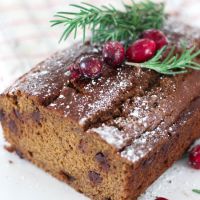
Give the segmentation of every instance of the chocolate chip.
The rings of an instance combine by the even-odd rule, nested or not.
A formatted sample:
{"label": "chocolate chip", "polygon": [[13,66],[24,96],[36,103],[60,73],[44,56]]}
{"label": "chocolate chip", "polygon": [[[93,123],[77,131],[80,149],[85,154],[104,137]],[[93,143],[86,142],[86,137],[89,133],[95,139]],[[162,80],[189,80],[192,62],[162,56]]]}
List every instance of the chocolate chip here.
{"label": "chocolate chip", "polygon": [[157,103],[159,102],[154,102],[153,104],[153,108],[157,108],[159,104]]}
{"label": "chocolate chip", "polygon": [[14,120],[10,120],[8,124],[8,126],[11,132],[16,133],[18,132],[18,129],[16,124]]}
{"label": "chocolate chip", "polygon": [[95,157],[96,160],[104,171],[108,171],[110,168],[110,166],[106,157],[102,152],[100,152],[96,154]]}
{"label": "chocolate chip", "polygon": [[24,158],[23,153],[19,150],[17,149],[15,150],[17,155],[22,159]]}
{"label": "chocolate chip", "polygon": [[28,151],[29,156],[32,157],[33,157],[33,153],[30,151]]}
{"label": "chocolate chip", "polygon": [[0,109],[0,121],[6,120],[5,119],[5,113],[3,109]]}
{"label": "chocolate chip", "polygon": [[96,160],[100,163],[102,163],[106,162],[106,158],[104,154],[101,152],[97,153],[95,156]]}
{"label": "chocolate chip", "polygon": [[144,184],[140,184],[137,188],[137,190],[141,190],[141,189],[143,185]]}
{"label": "chocolate chip", "polygon": [[63,171],[60,172],[60,173],[67,181],[71,182],[76,180],[76,178],[68,173]]}
{"label": "chocolate chip", "polygon": [[33,112],[32,115],[33,120],[37,123],[41,123],[40,122],[41,119],[39,110],[37,110]]}
{"label": "chocolate chip", "polygon": [[90,180],[93,184],[98,184],[102,182],[102,177],[100,176],[101,175],[93,171],[89,171],[88,174],[88,176]]}
{"label": "chocolate chip", "polygon": [[111,200],[111,198],[109,197],[107,197],[103,200]]}
{"label": "chocolate chip", "polygon": [[78,188],[78,192],[83,194],[83,191],[79,189]]}
{"label": "chocolate chip", "polygon": [[13,98],[13,102],[17,107],[18,105],[18,97],[16,96],[11,97]]}
{"label": "chocolate chip", "polygon": [[152,162],[155,160],[156,154],[152,154],[154,155],[150,155],[152,156],[150,157],[149,158],[144,160],[143,164],[142,164],[145,169],[147,165],[148,167],[151,163],[152,165]]}
{"label": "chocolate chip", "polygon": [[14,109],[13,108],[13,112],[16,118],[21,120],[22,118],[21,114],[18,110]]}
{"label": "chocolate chip", "polygon": [[78,147],[81,151],[82,153],[86,153],[87,149],[87,143],[83,140],[81,139],[79,143]]}
{"label": "chocolate chip", "polygon": [[170,147],[169,144],[163,144],[161,151],[163,151],[166,155],[167,153],[168,152]]}

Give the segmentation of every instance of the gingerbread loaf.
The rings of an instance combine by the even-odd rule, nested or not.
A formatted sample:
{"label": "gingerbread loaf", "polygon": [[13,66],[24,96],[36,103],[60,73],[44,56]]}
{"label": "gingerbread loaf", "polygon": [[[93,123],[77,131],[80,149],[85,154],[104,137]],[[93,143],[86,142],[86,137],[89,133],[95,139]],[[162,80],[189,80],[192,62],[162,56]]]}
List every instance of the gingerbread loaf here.
{"label": "gingerbread loaf", "polygon": [[[92,45],[88,41],[85,45],[77,44],[69,49],[55,54],[39,64],[29,72],[20,78],[0,96],[0,118],[6,139],[21,156],[35,164],[59,179],[69,184],[80,192],[95,200],[136,200],[138,196],[182,155],[195,139],[200,138],[200,71],[191,70],[187,74],[174,76],[165,76],[152,71],[129,66],[124,66],[114,69],[104,63],[101,78],[77,80],[70,82],[66,72],[68,66],[81,56],[90,55],[101,56],[101,45]],[[169,19],[163,30],[169,39],[171,44],[176,44],[177,50],[181,51],[181,42],[187,40],[188,45],[200,48],[200,36],[199,31]]]}

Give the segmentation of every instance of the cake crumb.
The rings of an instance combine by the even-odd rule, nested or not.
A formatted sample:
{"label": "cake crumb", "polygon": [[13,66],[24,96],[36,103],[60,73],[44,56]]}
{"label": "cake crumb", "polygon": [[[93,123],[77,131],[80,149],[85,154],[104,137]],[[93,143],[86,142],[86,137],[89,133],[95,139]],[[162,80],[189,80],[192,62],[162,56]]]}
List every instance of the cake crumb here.
{"label": "cake crumb", "polygon": [[13,164],[13,161],[11,160],[7,161],[10,163],[8,164]]}
{"label": "cake crumb", "polygon": [[4,149],[9,152],[12,153],[15,151],[15,147],[12,145],[4,145]]}

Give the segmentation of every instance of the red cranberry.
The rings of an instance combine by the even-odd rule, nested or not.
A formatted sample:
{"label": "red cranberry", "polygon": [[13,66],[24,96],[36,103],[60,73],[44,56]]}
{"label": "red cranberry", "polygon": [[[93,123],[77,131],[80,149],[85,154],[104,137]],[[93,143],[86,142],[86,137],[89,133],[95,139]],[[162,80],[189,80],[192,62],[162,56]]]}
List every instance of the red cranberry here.
{"label": "red cranberry", "polygon": [[189,155],[189,163],[192,167],[196,169],[200,169],[200,145],[198,145],[194,147],[191,151]]}
{"label": "red cranberry", "polygon": [[81,59],[80,64],[80,69],[83,75],[88,78],[94,78],[98,77],[101,73],[102,68],[102,64],[101,62],[98,58],[94,57],[85,57]]}
{"label": "red cranberry", "polygon": [[73,80],[80,78],[82,74],[81,73],[78,65],[77,64],[73,64],[68,67],[68,68],[70,79],[74,79]]}
{"label": "red cranberry", "polygon": [[156,199],[154,200],[168,200],[168,199],[161,197],[156,197]]}
{"label": "red cranberry", "polygon": [[112,42],[108,42],[103,45],[103,52],[102,50],[103,57],[106,63],[112,66],[116,66],[120,65],[124,61],[125,55],[125,51],[123,46],[120,42],[114,41],[110,41]]}
{"label": "red cranberry", "polygon": [[159,30],[155,29],[151,29],[144,31],[142,34],[142,38],[145,38],[153,40],[156,44],[156,49],[158,50],[162,48],[163,47],[168,44],[167,39],[163,32]]}
{"label": "red cranberry", "polygon": [[149,39],[140,39],[135,42],[128,48],[126,52],[126,56],[128,60],[129,61],[139,63],[144,62],[150,59],[155,55],[156,49],[156,45],[154,41]]}

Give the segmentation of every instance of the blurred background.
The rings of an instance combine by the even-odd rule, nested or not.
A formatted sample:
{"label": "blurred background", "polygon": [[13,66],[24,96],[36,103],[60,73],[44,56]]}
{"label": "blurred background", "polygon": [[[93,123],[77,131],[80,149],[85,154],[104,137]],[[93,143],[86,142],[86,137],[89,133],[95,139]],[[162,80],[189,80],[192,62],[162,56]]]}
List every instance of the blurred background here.
{"label": "blurred background", "polygon": [[[70,38],[65,42],[58,44],[58,40],[63,29],[56,27],[51,29],[49,21],[53,19],[53,15],[58,11],[69,9],[67,5],[71,3],[80,3],[80,0],[36,0],[32,1],[28,0],[0,0],[0,92],[15,79],[36,64],[57,50],[68,46],[73,42]],[[200,12],[199,14],[200,6],[200,0],[166,0],[166,8],[167,12],[170,12],[180,18],[187,23],[200,27]],[[118,7],[121,7],[121,0],[100,0],[96,1],[88,0],[84,1],[90,3],[97,5],[100,4],[106,4],[110,3]]]}

